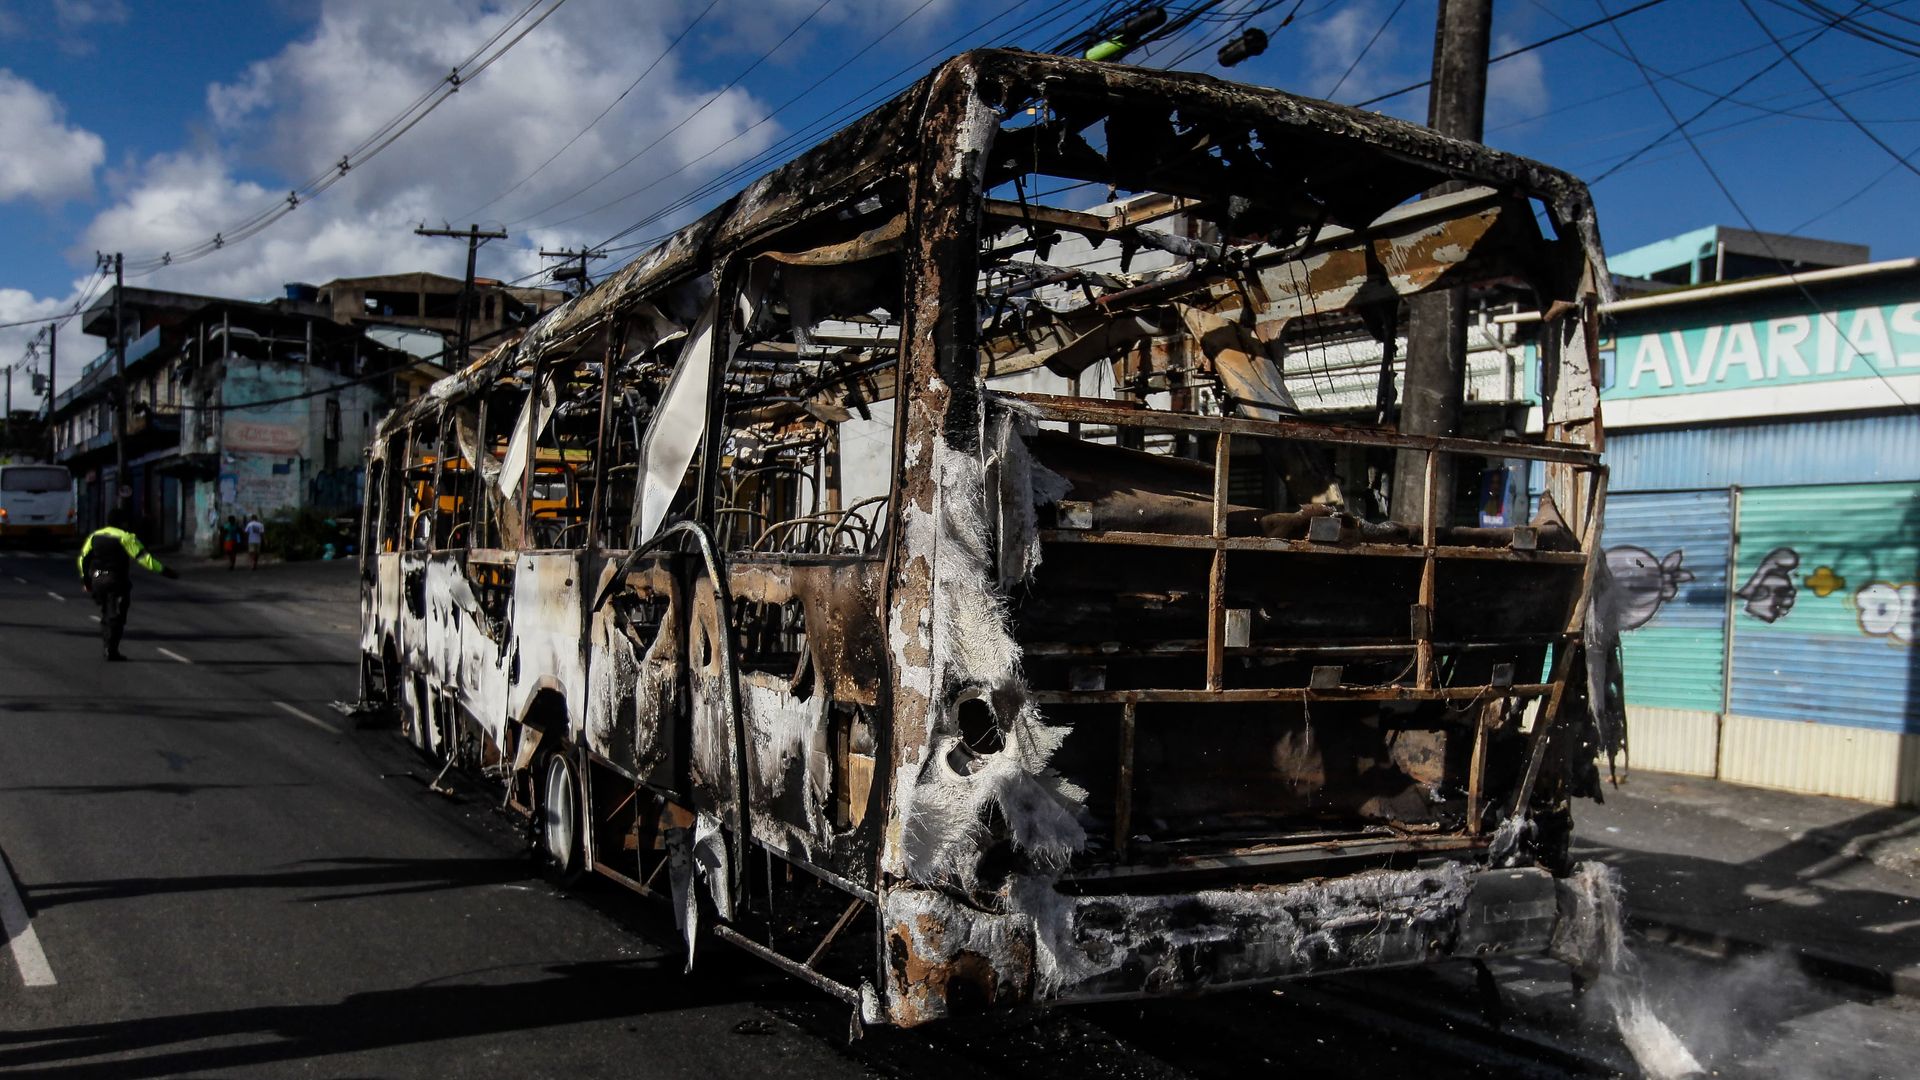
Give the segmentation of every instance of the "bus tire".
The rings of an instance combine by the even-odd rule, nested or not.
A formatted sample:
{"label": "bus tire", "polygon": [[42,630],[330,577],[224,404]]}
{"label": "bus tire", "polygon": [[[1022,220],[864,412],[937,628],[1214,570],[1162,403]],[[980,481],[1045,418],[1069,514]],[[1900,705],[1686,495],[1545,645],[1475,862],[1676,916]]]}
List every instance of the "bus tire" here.
{"label": "bus tire", "polygon": [[583,824],[584,820],[582,790],[579,774],[570,754],[562,748],[546,754],[536,774],[534,825],[536,857],[540,860],[544,876],[557,884],[570,884],[584,871]]}

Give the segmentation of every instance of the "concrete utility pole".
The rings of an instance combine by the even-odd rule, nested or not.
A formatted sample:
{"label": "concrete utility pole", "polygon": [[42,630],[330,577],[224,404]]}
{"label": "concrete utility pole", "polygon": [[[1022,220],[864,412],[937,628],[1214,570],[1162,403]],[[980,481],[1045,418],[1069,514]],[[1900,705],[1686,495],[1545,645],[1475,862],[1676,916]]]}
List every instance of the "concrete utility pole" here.
{"label": "concrete utility pole", "polygon": [[583,294],[593,284],[588,276],[587,263],[589,259],[604,259],[606,255],[605,251],[582,249],[577,251],[563,249],[559,250],[542,250],[537,253],[544,258],[562,258],[570,260],[578,259],[578,268],[564,266],[556,268],[551,274],[551,279],[557,282],[578,281],[579,294]]}
{"label": "concrete utility pole", "polygon": [[[1464,388],[1467,321],[1465,289],[1459,287],[1415,297],[1410,304],[1404,405],[1398,422],[1402,433],[1425,435],[1457,435]],[[1492,0],[1440,0],[1434,42],[1428,125],[1442,134],[1475,142],[1482,139]],[[1398,454],[1390,510],[1394,520],[1412,525],[1421,521],[1425,490],[1425,454],[1405,451]],[[1450,524],[1456,469],[1451,457],[1439,457],[1435,468],[1436,525]],[[1451,183],[1427,193],[1431,196],[1457,189]]]}
{"label": "concrete utility pole", "polygon": [[110,259],[103,254],[97,255],[101,268],[111,264],[115,280],[113,299],[114,318],[115,380],[110,400],[114,405],[115,488],[112,506],[123,509],[131,498],[131,487],[126,454],[128,398],[125,376],[125,344],[123,290],[123,254],[115,253]]}
{"label": "concrete utility pole", "polygon": [[471,326],[473,313],[477,250],[481,243],[489,239],[506,239],[509,235],[504,231],[481,232],[477,224],[472,224],[467,231],[439,229],[416,228],[416,235],[431,237],[467,239],[469,245],[464,283],[459,308],[459,320],[457,361],[449,367],[451,371],[466,366],[471,338]]}
{"label": "concrete utility pole", "polygon": [[58,326],[49,326],[47,334],[48,354],[47,391],[46,417],[50,434],[55,402],[55,387],[57,371],[57,346]]}

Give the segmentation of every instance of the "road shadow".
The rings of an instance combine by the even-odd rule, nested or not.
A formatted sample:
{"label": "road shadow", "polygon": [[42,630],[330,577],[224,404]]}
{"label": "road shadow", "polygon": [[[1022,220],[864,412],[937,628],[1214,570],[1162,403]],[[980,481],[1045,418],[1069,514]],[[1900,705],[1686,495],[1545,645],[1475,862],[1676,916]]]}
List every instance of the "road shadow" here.
{"label": "road shadow", "polygon": [[255,873],[214,874],[185,877],[136,877],[33,884],[22,892],[29,908],[36,912],[59,906],[162,895],[245,890],[299,890],[292,902],[313,903],[444,891],[525,881],[529,875],[529,861],[520,857],[405,859],[359,857],[300,861],[287,868]]}
{"label": "road shadow", "polygon": [[1748,951],[1776,947],[1833,957],[1859,967],[1889,973],[1884,986],[1865,986],[1871,991],[1891,986],[1891,972],[1920,964],[1920,936],[1911,927],[1920,917],[1920,885],[1910,889],[1865,887],[1841,880],[1840,875],[1854,869],[1893,883],[1906,880],[1896,872],[1871,864],[1875,847],[1908,839],[1920,828],[1920,816],[1910,810],[1872,809],[1833,825],[1809,830],[1758,857],[1737,863],[1700,856],[1616,848],[1581,836],[1575,843],[1575,858],[1598,858],[1620,869],[1629,916],[1693,932],[1694,936],[1750,943]]}
{"label": "road shadow", "polygon": [[[493,1039],[507,1033],[623,1017],[672,1012],[743,1000],[739,990],[711,979],[680,977],[675,958],[551,964],[535,977],[483,985],[435,983],[352,994],[336,1002],[211,1011],[0,1033],[0,1071],[32,1069],[35,1077],[126,1078],[195,1075],[402,1046],[476,1037]],[[187,1046],[211,1040],[245,1040],[237,1045]]]}
{"label": "road shadow", "polygon": [[310,787],[306,782],[247,783],[181,783],[153,782],[151,783],[39,785],[14,786],[7,788],[4,793],[36,793],[70,795],[157,794],[176,796],[185,796],[220,790],[249,790],[271,788]]}

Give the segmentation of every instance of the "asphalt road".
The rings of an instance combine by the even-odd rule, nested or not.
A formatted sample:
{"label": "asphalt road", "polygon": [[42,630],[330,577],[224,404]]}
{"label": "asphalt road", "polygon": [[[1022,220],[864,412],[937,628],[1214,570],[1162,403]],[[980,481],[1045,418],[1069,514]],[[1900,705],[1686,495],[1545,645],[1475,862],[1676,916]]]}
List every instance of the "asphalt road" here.
{"label": "asphalt road", "polygon": [[[588,881],[569,893],[537,879],[516,825],[477,784],[448,797],[428,791],[433,769],[389,732],[349,730],[328,703],[353,694],[356,613],[344,568],[138,578],[123,664],[101,661],[93,604],[79,591],[70,558],[0,551],[0,848],[11,876],[0,877],[0,916],[20,897],[0,962],[0,1073],[51,1077],[862,1076],[989,1078],[1332,1076],[1593,1076],[1633,1068],[1605,1016],[1548,964],[1503,967],[1511,1012],[1499,1031],[1484,1022],[1468,968],[1379,975],[1196,1000],[1059,1011],[1036,1023],[873,1032],[849,1045],[845,1008],[715,945],[688,976],[668,919],[617,888]],[[1769,971],[1664,955],[1648,958],[1666,1008],[1681,1011],[1721,1075],[1895,1076],[1920,1048],[1910,1006],[1870,1002]],[[1704,998],[1744,1016],[1699,1011]]]}

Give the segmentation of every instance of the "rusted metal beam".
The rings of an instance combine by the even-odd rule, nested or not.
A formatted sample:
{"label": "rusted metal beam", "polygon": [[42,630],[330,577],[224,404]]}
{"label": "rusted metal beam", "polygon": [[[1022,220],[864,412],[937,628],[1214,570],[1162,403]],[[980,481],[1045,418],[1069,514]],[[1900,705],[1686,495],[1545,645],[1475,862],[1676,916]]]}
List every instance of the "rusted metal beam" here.
{"label": "rusted metal beam", "polygon": [[1434,554],[1437,512],[1436,503],[1436,481],[1438,454],[1430,450],[1425,453],[1424,496],[1422,515],[1422,543],[1424,550],[1418,600],[1419,614],[1414,621],[1416,644],[1416,684],[1424,689],[1433,686],[1433,651],[1431,639],[1435,615],[1437,560]]}
{"label": "rusted metal beam", "polygon": [[1190,534],[1100,530],[1041,529],[1038,534],[1045,543],[1110,545],[1214,550],[1428,559],[1453,559],[1561,565],[1585,565],[1588,556],[1580,552],[1524,551],[1502,548],[1402,545],[1378,543],[1328,543],[1260,537],[1213,537]]}
{"label": "rusted metal beam", "polygon": [[1239,688],[1216,690],[1192,689],[1074,690],[1035,689],[1031,696],[1037,704],[1121,704],[1129,701],[1151,703],[1229,704],[1275,702],[1398,701],[1451,701],[1500,696],[1526,699],[1544,697],[1554,689],[1554,684],[1515,684],[1511,686],[1477,685],[1438,687],[1427,690],[1409,686],[1353,687],[1319,691],[1308,688]]}
{"label": "rusted metal beam", "polygon": [[1126,858],[1131,828],[1133,801],[1135,743],[1137,715],[1137,702],[1128,699],[1122,706],[1116,789],[1113,845],[1117,856],[1122,860]]}
{"label": "rusted metal beam", "polygon": [[859,1005],[859,993],[856,989],[836,981],[805,965],[781,954],[742,935],[725,925],[719,924],[711,929],[715,936],[774,965],[783,971],[848,1004]]}
{"label": "rusted metal beam", "polygon": [[1112,214],[1097,214],[1063,209],[1039,204],[995,199],[984,200],[984,209],[989,217],[1000,223],[1024,225],[1029,222],[1048,225],[1091,236],[1109,236],[1179,213],[1198,204],[1199,200],[1163,194],[1151,198],[1120,203]]}
{"label": "rusted metal beam", "polygon": [[1428,837],[1387,837],[1313,841],[1296,845],[1271,845],[1198,855],[1161,857],[1158,851],[1154,859],[1131,864],[1093,864],[1070,873],[1068,880],[1076,881],[1144,878],[1184,872],[1228,870],[1256,870],[1292,864],[1320,862],[1331,859],[1378,858],[1399,854],[1432,853],[1469,850],[1486,845],[1484,839],[1455,835],[1439,835]]}
{"label": "rusted metal beam", "polygon": [[1223,686],[1224,672],[1225,619],[1224,599],[1227,550],[1223,543],[1226,537],[1229,486],[1231,435],[1223,433],[1216,436],[1211,513],[1211,531],[1215,543],[1210,570],[1207,613],[1208,645],[1206,659],[1206,684],[1209,689],[1218,690]]}
{"label": "rusted metal beam", "polygon": [[805,962],[804,966],[812,970],[860,909],[866,906],[867,902],[856,896],[849,904]]}
{"label": "rusted metal beam", "polygon": [[1208,416],[1125,407],[1095,399],[1076,399],[1052,395],[990,391],[987,396],[1005,401],[1044,420],[1103,424],[1169,431],[1216,432],[1344,445],[1387,447],[1557,462],[1590,467],[1599,466],[1600,453],[1573,444],[1506,442],[1491,442],[1461,438],[1403,435],[1392,431],[1346,427],[1305,420],[1261,420]]}

